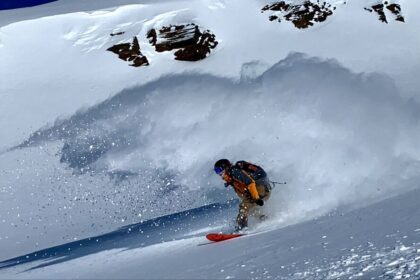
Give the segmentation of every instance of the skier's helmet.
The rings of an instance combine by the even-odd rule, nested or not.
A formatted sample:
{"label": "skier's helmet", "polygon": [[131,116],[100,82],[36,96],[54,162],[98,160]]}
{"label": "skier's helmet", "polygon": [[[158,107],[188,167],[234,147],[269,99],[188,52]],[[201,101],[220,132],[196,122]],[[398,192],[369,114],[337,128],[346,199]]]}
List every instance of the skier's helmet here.
{"label": "skier's helmet", "polygon": [[220,175],[225,169],[230,167],[231,165],[230,161],[226,159],[221,159],[217,161],[214,166],[214,171],[218,174]]}

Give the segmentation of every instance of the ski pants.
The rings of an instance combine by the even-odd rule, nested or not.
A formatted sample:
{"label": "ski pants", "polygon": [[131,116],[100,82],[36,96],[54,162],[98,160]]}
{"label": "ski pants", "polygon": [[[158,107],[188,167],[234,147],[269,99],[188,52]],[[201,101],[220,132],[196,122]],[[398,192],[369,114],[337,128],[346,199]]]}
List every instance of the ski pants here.
{"label": "ski pants", "polygon": [[[258,207],[262,207],[256,204],[249,196],[244,197],[239,205],[239,212],[236,220],[238,225],[238,230],[248,226],[248,219],[249,215],[253,215],[259,218],[265,217],[264,215],[258,211]],[[255,181],[257,190],[261,199],[263,199],[265,202],[269,199],[272,187],[267,177],[265,177]]]}

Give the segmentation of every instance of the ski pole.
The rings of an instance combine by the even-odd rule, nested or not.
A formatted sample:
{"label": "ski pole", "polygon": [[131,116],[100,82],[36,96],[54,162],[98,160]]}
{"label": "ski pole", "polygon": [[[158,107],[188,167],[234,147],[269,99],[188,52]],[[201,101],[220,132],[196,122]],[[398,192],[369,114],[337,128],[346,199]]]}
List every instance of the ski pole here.
{"label": "ski pole", "polygon": [[288,183],[284,182],[279,182],[271,181],[269,182],[273,184],[273,188],[272,186],[273,190],[276,186],[277,185],[285,185]]}
{"label": "ski pole", "polygon": [[288,183],[286,182],[280,182],[270,181],[271,183],[275,184],[284,185]]}

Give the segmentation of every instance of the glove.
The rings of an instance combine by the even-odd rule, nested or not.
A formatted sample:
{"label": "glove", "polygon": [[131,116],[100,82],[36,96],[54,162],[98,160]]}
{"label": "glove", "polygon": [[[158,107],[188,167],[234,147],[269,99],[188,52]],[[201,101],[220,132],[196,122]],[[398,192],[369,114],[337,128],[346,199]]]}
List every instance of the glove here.
{"label": "glove", "polygon": [[230,186],[232,184],[228,183],[224,183],[224,185],[226,188]]}
{"label": "glove", "polygon": [[264,204],[264,202],[261,198],[257,200],[256,199],[255,203],[260,206],[263,206]]}

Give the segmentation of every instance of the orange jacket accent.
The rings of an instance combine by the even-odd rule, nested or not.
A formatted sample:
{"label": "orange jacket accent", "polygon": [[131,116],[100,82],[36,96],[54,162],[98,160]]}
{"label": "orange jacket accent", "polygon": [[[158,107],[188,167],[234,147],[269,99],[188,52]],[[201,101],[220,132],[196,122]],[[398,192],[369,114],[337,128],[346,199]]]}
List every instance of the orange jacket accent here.
{"label": "orange jacket accent", "polygon": [[253,180],[251,176],[244,171],[241,170],[241,176],[230,176],[226,171],[223,176],[223,180],[228,183],[232,185],[235,191],[240,197],[244,197],[248,191],[253,200],[258,200],[260,197],[257,190],[255,181]]}

